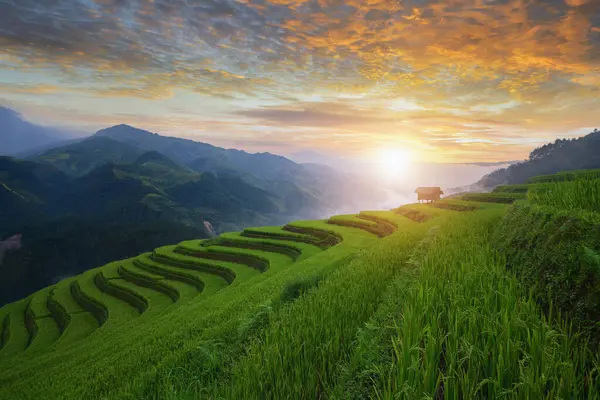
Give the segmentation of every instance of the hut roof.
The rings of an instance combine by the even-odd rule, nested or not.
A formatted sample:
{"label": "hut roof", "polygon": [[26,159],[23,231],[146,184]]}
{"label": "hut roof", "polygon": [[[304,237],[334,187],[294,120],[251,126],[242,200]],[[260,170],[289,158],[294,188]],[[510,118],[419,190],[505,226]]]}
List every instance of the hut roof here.
{"label": "hut roof", "polygon": [[417,193],[426,195],[431,194],[429,195],[443,194],[443,192],[440,187],[418,187],[415,189],[415,193]]}

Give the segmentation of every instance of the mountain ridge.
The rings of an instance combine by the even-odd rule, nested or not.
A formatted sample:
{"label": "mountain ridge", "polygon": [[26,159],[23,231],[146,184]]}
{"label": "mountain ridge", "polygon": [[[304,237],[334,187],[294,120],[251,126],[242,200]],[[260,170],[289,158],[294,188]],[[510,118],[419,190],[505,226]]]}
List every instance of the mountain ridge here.
{"label": "mountain ridge", "polygon": [[0,141],[2,145],[0,148],[0,156],[12,156],[56,143],[69,138],[67,133],[56,128],[47,127],[35,124],[25,120],[19,113],[11,109],[0,106]]}

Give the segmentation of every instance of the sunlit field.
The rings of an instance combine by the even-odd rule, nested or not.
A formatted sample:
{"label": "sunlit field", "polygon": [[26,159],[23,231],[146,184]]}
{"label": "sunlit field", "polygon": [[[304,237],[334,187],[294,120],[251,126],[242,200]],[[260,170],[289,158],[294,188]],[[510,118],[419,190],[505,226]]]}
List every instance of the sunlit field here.
{"label": "sunlit field", "polygon": [[[252,228],[204,241],[187,241],[89,271],[1,308],[0,398],[83,398],[248,399],[315,398],[349,399],[480,398],[598,398],[598,359],[565,303],[546,307],[535,301],[535,289],[520,271],[507,269],[507,259],[499,245],[519,238],[503,228],[520,207],[535,207],[537,189],[552,188],[563,194],[563,185],[575,182],[531,186],[527,203],[523,186],[503,187],[491,193],[419,205],[408,205],[389,211],[367,211],[354,215],[340,215],[324,221],[298,221],[282,227]],[[592,193],[572,185],[570,195],[585,205]],[[511,207],[503,203],[508,199],[518,202]],[[561,211],[564,203],[553,203]]]}
{"label": "sunlit field", "polygon": [[0,400],[600,400],[600,28],[600,0],[0,0],[0,301]]}

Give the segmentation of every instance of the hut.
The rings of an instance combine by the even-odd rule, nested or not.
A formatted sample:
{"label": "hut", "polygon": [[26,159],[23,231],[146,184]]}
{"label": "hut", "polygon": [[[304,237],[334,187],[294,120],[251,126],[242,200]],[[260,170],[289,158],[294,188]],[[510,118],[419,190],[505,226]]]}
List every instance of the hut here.
{"label": "hut", "polygon": [[433,202],[439,200],[440,200],[441,196],[443,192],[440,187],[419,187],[414,192],[417,193],[419,202],[425,201],[429,202]]}

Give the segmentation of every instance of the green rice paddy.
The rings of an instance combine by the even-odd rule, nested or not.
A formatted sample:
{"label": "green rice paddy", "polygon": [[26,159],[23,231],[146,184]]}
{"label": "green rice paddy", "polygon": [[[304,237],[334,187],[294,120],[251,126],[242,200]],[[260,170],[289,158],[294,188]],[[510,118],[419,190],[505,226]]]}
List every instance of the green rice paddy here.
{"label": "green rice paddy", "polygon": [[588,180],[502,188],[498,191],[428,204],[412,204],[388,211],[365,211],[358,214],[335,216],[327,220],[297,221],[281,227],[252,228],[206,240],[190,240],[106,265],[65,280],[0,309],[0,399],[477,399],[598,398],[598,356],[567,318],[543,308],[507,266],[506,258],[495,246],[496,231],[507,214],[521,202],[564,210],[595,211],[595,183]]}

